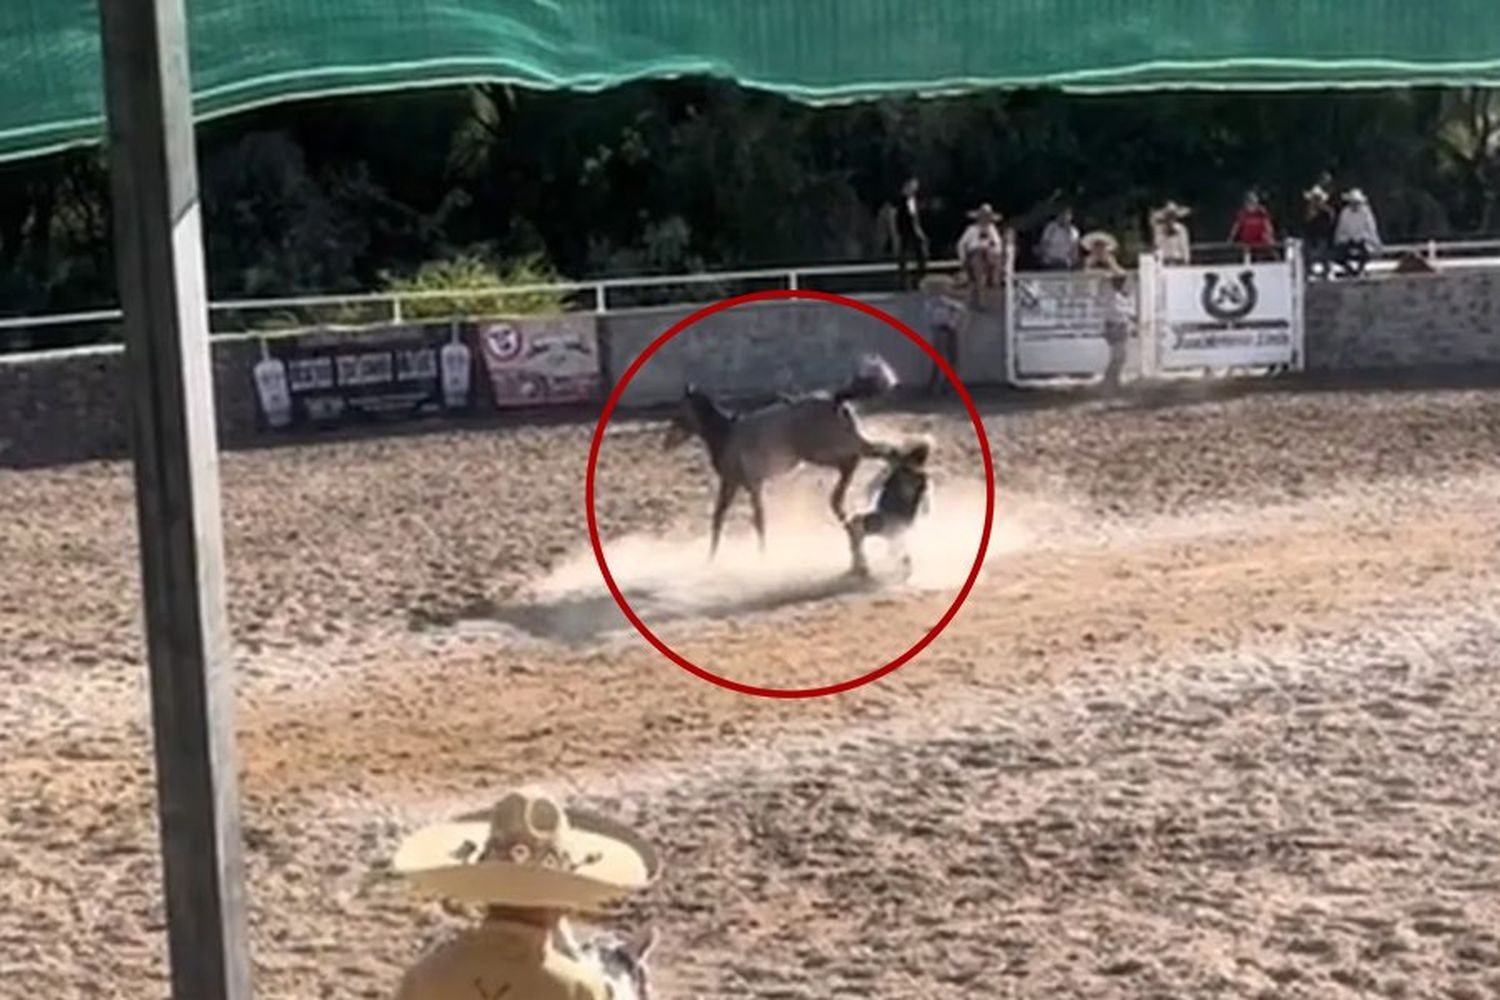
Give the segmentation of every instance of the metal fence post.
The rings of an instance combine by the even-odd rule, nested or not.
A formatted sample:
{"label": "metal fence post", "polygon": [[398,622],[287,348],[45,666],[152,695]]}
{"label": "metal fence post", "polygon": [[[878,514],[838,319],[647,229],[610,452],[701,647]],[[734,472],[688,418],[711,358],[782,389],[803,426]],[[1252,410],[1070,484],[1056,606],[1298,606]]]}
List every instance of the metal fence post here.
{"label": "metal fence post", "polygon": [[172,996],[180,1000],[250,1000],[250,980],[232,703],[234,695],[227,638],[216,422],[184,0],[101,0],[100,13],[117,276],[123,311],[125,377],[135,478],[146,644],[148,656]]}

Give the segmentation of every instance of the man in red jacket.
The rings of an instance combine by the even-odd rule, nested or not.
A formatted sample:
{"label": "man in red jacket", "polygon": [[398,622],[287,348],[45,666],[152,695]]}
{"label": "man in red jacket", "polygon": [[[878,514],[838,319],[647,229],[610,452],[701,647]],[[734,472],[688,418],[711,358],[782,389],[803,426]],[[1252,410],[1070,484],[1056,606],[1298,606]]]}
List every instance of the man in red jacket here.
{"label": "man in red jacket", "polygon": [[1254,191],[1247,193],[1243,206],[1237,214],[1228,240],[1243,247],[1258,259],[1275,243],[1275,233],[1270,214]]}

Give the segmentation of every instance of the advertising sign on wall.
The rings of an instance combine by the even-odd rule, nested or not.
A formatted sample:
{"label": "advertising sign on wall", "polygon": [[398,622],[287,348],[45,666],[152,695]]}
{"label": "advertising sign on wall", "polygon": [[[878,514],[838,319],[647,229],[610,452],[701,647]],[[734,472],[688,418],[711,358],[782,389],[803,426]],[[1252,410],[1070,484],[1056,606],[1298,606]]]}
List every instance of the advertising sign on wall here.
{"label": "advertising sign on wall", "polygon": [[504,408],[586,402],[597,398],[602,385],[595,316],[583,315],[481,321],[476,324],[476,340],[489,380],[495,405]]}
{"label": "advertising sign on wall", "polygon": [[263,425],[276,429],[337,425],[370,420],[407,419],[472,408],[473,353],[454,324],[442,323],[266,339],[261,342],[261,357],[252,371],[257,401]]}
{"label": "advertising sign on wall", "polygon": [[[1015,355],[1015,375],[1020,378],[1043,378],[1065,376],[1090,377],[1104,373],[1109,361],[1109,347],[1104,338],[1105,318],[1114,292],[1106,275],[1080,272],[1016,274],[1015,279],[1011,345]],[[1136,281],[1134,274],[1127,280],[1128,310],[1134,312]]]}
{"label": "advertising sign on wall", "polygon": [[1162,267],[1162,292],[1158,359],[1161,369],[1252,367],[1292,364],[1297,342],[1294,268],[1288,261],[1214,266]]}

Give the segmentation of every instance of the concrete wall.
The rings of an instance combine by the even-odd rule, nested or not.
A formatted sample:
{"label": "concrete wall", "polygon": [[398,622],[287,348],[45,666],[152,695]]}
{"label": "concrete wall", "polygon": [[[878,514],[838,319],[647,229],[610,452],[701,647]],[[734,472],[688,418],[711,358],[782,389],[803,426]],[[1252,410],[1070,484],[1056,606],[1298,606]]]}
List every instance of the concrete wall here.
{"label": "concrete wall", "polygon": [[[621,396],[621,408],[659,404],[679,399],[684,383],[692,381],[716,393],[747,396],[804,391],[836,384],[851,376],[861,354],[877,352],[891,364],[904,384],[925,385],[935,366],[919,346],[887,323],[846,307],[808,300],[743,304],[705,318],[665,344],[642,365]],[[608,317],[601,335],[607,343],[606,382],[611,388],[655,339],[693,311],[677,308]],[[977,384],[1003,380],[1005,368],[1002,314],[980,316],[969,337],[971,350],[961,353],[959,376]],[[912,295],[870,297],[869,302],[920,334],[925,334],[920,297]]]}
{"label": "concrete wall", "polygon": [[[0,359],[0,466],[24,466],[120,457],[129,453],[129,415],[124,398],[123,355],[112,353],[44,358],[17,363]],[[215,343],[212,355],[215,379],[215,400],[221,443],[231,446],[247,443],[257,436],[255,391],[249,374],[260,353],[253,342]]]}
{"label": "concrete wall", "polygon": [[1403,367],[1437,367],[1500,363],[1500,271],[1474,269],[1433,274],[1415,274],[1308,284],[1305,300],[1307,368],[1316,372]]}
{"label": "concrete wall", "polygon": [[[624,408],[674,401],[689,378],[716,391],[752,396],[835,384],[848,377],[860,354],[874,350],[886,356],[906,383],[926,383],[932,364],[918,347],[885,323],[846,308],[810,301],[750,303],[713,315],[665,346],[644,365],[621,400]],[[1406,275],[1308,285],[1306,302],[1308,369],[1321,372],[1369,369],[1461,367],[1500,363],[1500,271],[1473,270],[1427,275]],[[123,456],[128,448],[128,418],[123,401],[120,354],[73,356],[20,363],[0,359],[0,465],[30,465]],[[219,342],[213,350],[220,440],[228,448],[275,439],[257,429],[250,370],[259,353],[253,342]],[[678,307],[607,316],[600,329],[605,383],[609,388],[652,340],[696,308]],[[998,305],[993,313],[976,315],[960,351],[958,372],[970,386],[1000,385],[1005,381],[1005,342],[1002,313]],[[921,300],[915,295],[870,296],[869,302],[923,333]]]}

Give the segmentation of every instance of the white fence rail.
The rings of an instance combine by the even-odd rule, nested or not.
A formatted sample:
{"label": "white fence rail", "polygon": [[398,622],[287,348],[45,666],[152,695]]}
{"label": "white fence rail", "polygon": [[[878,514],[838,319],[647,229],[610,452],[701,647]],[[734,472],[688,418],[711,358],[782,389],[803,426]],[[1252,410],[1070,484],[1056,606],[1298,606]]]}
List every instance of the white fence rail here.
{"label": "white fence rail", "polygon": [[[610,292],[677,286],[738,284],[763,281],[786,289],[815,288],[823,278],[892,275],[899,271],[896,263],[884,263],[825,265],[806,267],[706,272],[469,289],[401,292],[371,292],[210,301],[208,310],[213,314],[344,307],[379,306],[386,310],[388,322],[401,323],[404,319],[403,303],[461,300],[479,298],[503,299],[540,294],[562,295],[587,293],[596,314],[626,312],[658,306],[612,308],[609,303]],[[74,313],[0,318],[0,331],[110,323],[122,319],[118,308]],[[928,273],[959,270],[958,260],[928,262]],[[270,335],[276,331],[257,331],[257,335]]]}
{"label": "white fence rail", "polygon": [[[210,319],[217,315],[339,308],[377,308],[384,314],[365,321],[400,323],[406,318],[404,304],[484,298],[500,299],[539,294],[585,296],[591,311],[599,315],[635,312],[660,306],[611,306],[610,294],[654,288],[759,283],[787,289],[815,289],[835,283],[829,279],[895,275],[899,269],[894,262],[880,262],[629,277],[484,289],[349,293],[210,301]],[[1370,275],[1389,274],[1404,254],[1415,253],[1443,269],[1500,269],[1500,240],[1431,241],[1387,246],[1370,260],[1365,272]],[[103,344],[3,353],[8,331],[31,331],[108,324],[122,319],[118,308],[74,313],[0,318],[0,362],[15,362],[42,357],[119,352],[120,344]],[[211,335],[217,341],[296,334],[318,324],[307,324],[251,329],[214,329]],[[1205,258],[1204,262],[1238,259],[1245,251],[1231,244],[1201,243],[1193,248],[1194,259]],[[949,273],[961,269],[958,260],[929,261],[928,273]],[[1283,255],[1287,244],[1276,244],[1273,251]]]}

